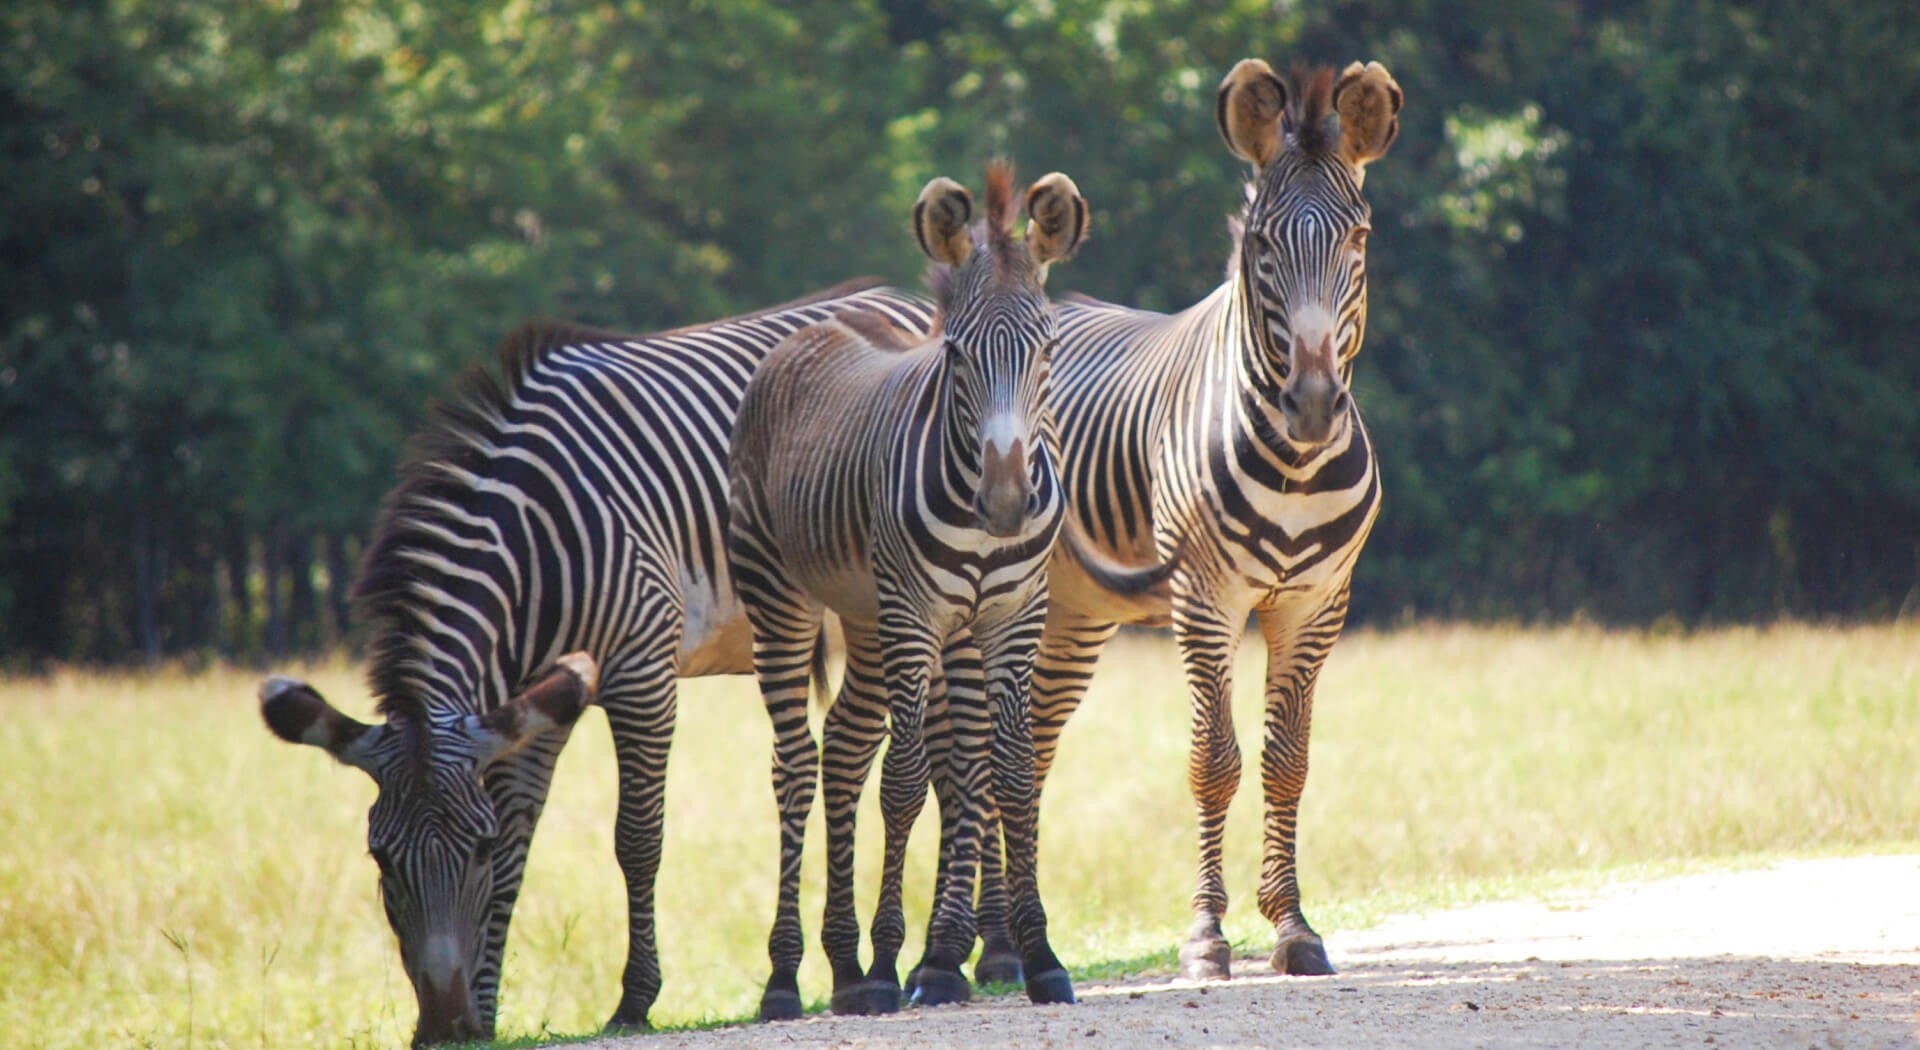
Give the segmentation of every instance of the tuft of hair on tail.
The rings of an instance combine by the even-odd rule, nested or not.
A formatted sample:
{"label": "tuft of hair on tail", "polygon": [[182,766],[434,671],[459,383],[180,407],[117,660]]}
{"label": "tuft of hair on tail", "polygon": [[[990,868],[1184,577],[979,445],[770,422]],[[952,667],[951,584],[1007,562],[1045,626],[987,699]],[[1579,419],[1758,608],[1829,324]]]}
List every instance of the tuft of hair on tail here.
{"label": "tuft of hair on tail", "polygon": [[1069,554],[1096,584],[1114,594],[1126,597],[1150,596],[1161,599],[1168,598],[1169,581],[1186,553],[1184,539],[1168,559],[1154,564],[1139,566],[1120,563],[1101,553],[1075,516],[1070,512],[1065,518],[1061,541]]}
{"label": "tuft of hair on tail", "polygon": [[831,696],[827,680],[827,653],[828,644],[826,630],[824,624],[817,632],[810,659],[810,674],[813,700],[817,709],[824,712],[830,705]]}

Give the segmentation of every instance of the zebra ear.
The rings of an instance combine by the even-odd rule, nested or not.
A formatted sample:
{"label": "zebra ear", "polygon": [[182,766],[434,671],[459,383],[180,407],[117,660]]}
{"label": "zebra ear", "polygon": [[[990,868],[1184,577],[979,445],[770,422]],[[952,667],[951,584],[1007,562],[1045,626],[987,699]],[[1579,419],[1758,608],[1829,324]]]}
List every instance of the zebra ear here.
{"label": "zebra ear", "polygon": [[1036,181],[1028,191],[1025,207],[1029,220],[1025,241],[1035,260],[1044,265],[1070,258],[1087,237],[1089,219],[1088,205],[1071,179],[1063,173],[1053,172]]}
{"label": "zebra ear", "polygon": [[485,757],[488,762],[504,757],[541,733],[557,728],[571,726],[594,699],[597,690],[598,672],[596,662],[584,652],[576,652],[557,658],[555,667],[516,697],[478,719],[478,728],[492,738],[493,749]]}
{"label": "zebra ear", "polygon": [[1216,100],[1216,119],[1220,132],[1233,153],[1263,171],[1277,157],[1281,149],[1280,120],[1285,110],[1287,90],[1285,84],[1263,60],[1248,58],[1238,63],[1221,83]]}
{"label": "zebra ear", "polygon": [[1358,170],[1384,155],[1398,134],[1398,117],[1403,101],[1402,91],[1384,66],[1377,62],[1362,64],[1354,61],[1340,74],[1333,91],[1333,106],[1339,116],[1342,133],[1339,148],[1340,155]]}
{"label": "zebra ear", "polygon": [[966,228],[972,216],[972,198],[968,191],[952,179],[938,176],[929,182],[922,191],[913,209],[914,232],[922,251],[934,261],[958,267],[973,251],[972,239]]}
{"label": "zebra ear", "polygon": [[262,716],[271,732],[287,742],[307,744],[325,750],[340,762],[374,773],[372,757],[376,745],[388,730],[360,722],[338,711],[307,684],[290,678],[275,676],[264,680],[258,690]]}

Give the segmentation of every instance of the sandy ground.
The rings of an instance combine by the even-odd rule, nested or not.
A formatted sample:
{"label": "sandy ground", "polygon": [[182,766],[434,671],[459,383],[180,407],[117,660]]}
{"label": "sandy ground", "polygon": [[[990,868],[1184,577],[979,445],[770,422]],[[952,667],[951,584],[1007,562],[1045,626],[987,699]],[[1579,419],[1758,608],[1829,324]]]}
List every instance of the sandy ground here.
{"label": "sandy ground", "polygon": [[1920,1047],[1920,855],[1789,862],[1761,870],[1682,877],[1545,901],[1487,904],[1430,915],[1395,918],[1371,930],[1332,938],[1327,946],[1340,974],[1319,979],[1271,976],[1263,957],[1236,961],[1233,981],[1202,986],[1164,978],[1082,986],[1075,1006],[1034,1007],[1018,997],[869,1018],[812,1017],[795,1022],[604,1041],[593,1046],[633,1050],[831,1047],[918,1050],[1090,1046],[1145,1047]]}

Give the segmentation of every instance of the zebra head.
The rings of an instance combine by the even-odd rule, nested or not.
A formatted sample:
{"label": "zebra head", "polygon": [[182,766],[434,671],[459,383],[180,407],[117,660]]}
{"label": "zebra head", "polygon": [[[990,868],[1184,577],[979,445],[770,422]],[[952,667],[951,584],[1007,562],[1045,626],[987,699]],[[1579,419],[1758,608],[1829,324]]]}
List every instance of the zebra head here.
{"label": "zebra head", "polygon": [[482,780],[489,766],[552,727],[571,725],[594,696],[598,671],[590,656],[578,653],[560,657],[555,668],[511,701],[487,712],[437,721],[398,716],[371,726],[341,713],[305,683],[282,677],[269,678],[259,687],[260,708],[269,729],[283,740],[317,746],[343,762],[371,775],[379,790],[369,814],[368,848],[377,865],[384,908],[419,1006],[414,1045],[492,1038],[490,1019],[483,1021],[474,993],[494,890],[493,847],[499,832],[494,806]]}
{"label": "zebra head", "polygon": [[1301,446],[1320,446],[1338,438],[1350,421],[1350,366],[1361,345],[1366,315],[1366,242],[1370,229],[1370,208],[1362,193],[1366,165],[1384,155],[1396,135],[1403,94],[1382,65],[1353,63],[1337,78],[1327,69],[1287,85],[1265,62],[1247,58],[1230,71],[1219,90],[1215,117],[1231,151],[1255,167],[1236,252],[1245,328],[1241,341],[1249,398],[1284,439]]}
{"label": "zebra head", "polygon": [[1046,417],[1050,355],[1056,339],[1056,320],[1043,286],[1050,264],[1069,258],[1085,239],[1090,212],[1070,177],[1055,171],[1030,186],[1024,201],[1029,220],[1023,243],[1014,237],[1012,167],[999,161],[988,168],[986,221],[969,228],[973,207],[971,195],[953,179],[935,178],[923,189],[912,214],[921,250],[941,266],[930,280],[938,307],[937,325],[944,348],[947,459],[973,491],[972,506],[982,528],[995,537],[1018,536],[1044,509],[1043,502],[1058,488],[1046,437],[1051,425]]}

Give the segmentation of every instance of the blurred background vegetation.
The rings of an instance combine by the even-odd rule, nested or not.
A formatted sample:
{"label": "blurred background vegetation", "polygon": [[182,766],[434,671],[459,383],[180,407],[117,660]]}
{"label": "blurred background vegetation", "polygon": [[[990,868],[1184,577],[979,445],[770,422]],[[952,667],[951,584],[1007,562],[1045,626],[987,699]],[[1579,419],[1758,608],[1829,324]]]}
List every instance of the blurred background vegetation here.
{"label": "blurred background vegetation", "polygon": [[1920,23],[1908,0],[1777,3],[1554,0],[1222,3],[1217,0],[856,0],[553,3],[548,0],[10,0],[0,18],[0,662],[118,661],[215,654],[246,659],[335,645],[347,636],[346,585],[394,463],[426,400],[524,318],[547,314],[639,331],[771,304],[860,273],[916,281],[905,214],[924,179],[945,172],[972,183],[990,155],[1072,174],[1095,207],[1095,239],[1054,286],[1157,310],[1184,307],[1220,280],[1241,173],[1213,130],[1213,88],[1235,60],[1387,63],[1408,96],[1399,144],[1373,171],[1372,316],[1356,387],[1382,455],[1388,503],[1356,578],[1355,617],[1702,622],[1895,615],[1920,596]]}

